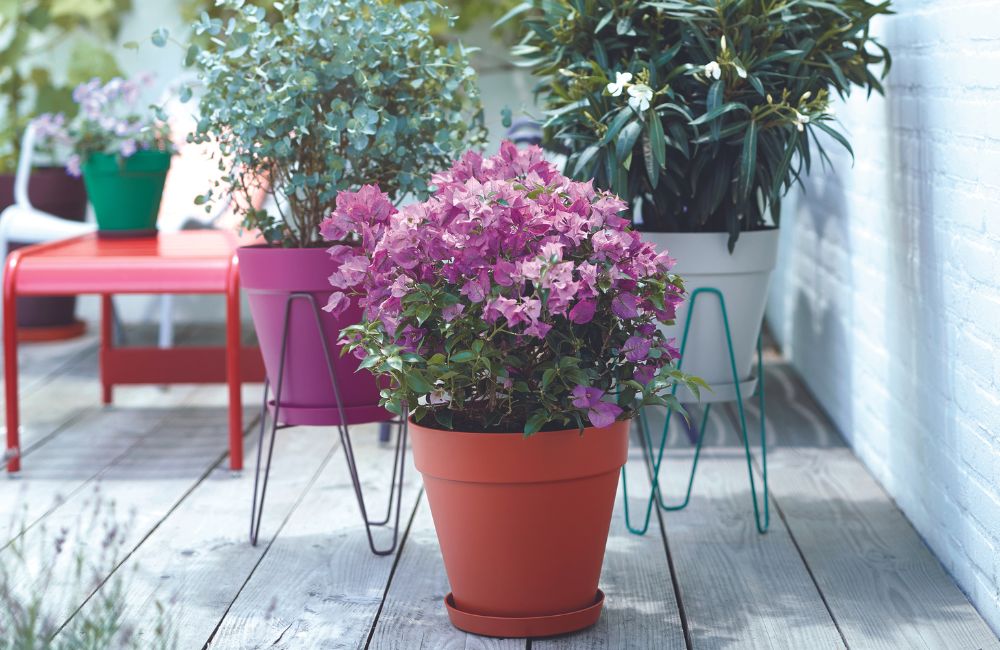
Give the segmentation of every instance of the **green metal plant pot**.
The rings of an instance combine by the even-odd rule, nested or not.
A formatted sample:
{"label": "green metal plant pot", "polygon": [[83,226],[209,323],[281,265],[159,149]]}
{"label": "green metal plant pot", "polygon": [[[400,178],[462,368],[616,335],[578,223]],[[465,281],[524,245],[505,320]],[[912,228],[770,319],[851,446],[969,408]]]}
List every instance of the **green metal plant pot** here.
{"label": "green metal plant pot", "polygon": [[123,159],[115,155],[103,153],[92,154],[83,166],[83,176],[89,198],[94,207],[99,233],[123,235],[154,232],[166,177],[172,157],[167,152],[143,150]]}

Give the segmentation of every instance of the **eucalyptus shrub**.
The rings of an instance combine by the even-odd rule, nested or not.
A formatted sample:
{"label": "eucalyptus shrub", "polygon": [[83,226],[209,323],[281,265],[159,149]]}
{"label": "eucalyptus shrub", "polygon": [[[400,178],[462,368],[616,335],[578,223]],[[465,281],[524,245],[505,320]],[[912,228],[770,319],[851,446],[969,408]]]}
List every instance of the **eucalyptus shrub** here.
{"label": "eucalyptus shrub", "polygon": [[[444,15],[442,6],[432,2],[413,2],[401,7],[387,1],[355,0],[295,0],[266,3],[268,8],[239,0],[221,0],[219,4],[229,16],[226,21],[203,14],[194,26],[195,38],[209,36],[209,46],[190,45],[186,59],[198,68],[204,87],[199,103],[200,118],[192,142],[216,142],[220,149],[222,179],[199,201],[209,202],[235,195],[247,228],[260,230],[270,243],[298,247],[321,244],[318,223],[333,210],[338,191],[375,183],[396,202],[408,194],[423,199],[429,190],[425,179],[447,165],[470,145],[480,145],[485,139],[476,75],[468,62],[468,51],[457,43],[439,47],[431,36],[430,21]],[[252,207],[254,196],[263,191],[276,195],[275,213]],[[154,35],[154,42],[166,42],[163,30]]]}
{"label": "eucalyptus shrub", "polygon": [[889,12],[890,1],[871,3],[861,0],[701,0],[682,1],[611,0],[533,0],[517,6],[507,18],[519,17],[525,35],[513,52],[540,77],[536,89],[548,111],[546,144],[568,154],[567,172],[578,179],[593,178],[599,187],[610,189],[641,211],[641,228],[654,231],[728,231],[730,251],[742,230],[760,229],[779,222],[782,196],[818,156],[829,161],[818,132],[825,132],[850,151],[850,144],[837,128],[830,108],[831,94],[846,96],[854,85],[882,93],[881,82],[891,64],[889,51],[869,34],[870,19]]}

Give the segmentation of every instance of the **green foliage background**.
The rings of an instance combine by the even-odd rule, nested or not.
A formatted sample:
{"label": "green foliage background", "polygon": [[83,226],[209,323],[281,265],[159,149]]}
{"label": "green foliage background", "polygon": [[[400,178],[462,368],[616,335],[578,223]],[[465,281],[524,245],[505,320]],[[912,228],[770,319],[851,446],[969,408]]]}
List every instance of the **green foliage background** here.
{"label": "green foliage background", "polygon": [[[133,0],[0,0],[0,33],[5,35],[0,44],[0,173],[12,173],[16,165],[20,132],[31,118],[45,112],[61,112],[71,116],[75,109],[72,99],[72,89],[78,84],[95,77],[107,80],[121,73],[106,43],[114,39],[120,27],[122,15],[131,9]],[[73,43],[63,81],[55,72],[46,53],[67,40]]]}

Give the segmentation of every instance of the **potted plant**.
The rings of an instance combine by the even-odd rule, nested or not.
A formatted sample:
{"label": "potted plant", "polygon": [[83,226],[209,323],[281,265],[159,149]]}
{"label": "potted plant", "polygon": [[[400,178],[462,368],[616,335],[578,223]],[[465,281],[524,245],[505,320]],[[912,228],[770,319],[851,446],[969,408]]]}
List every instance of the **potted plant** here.
{"label": "potted plant", "polygon": [[[593,178],[598,187],[611,189],[627,201],[636,227],[651,241],[673,252],[690,293],[701,287],[719,288],[727,306],[739,378],[749,378],[772,269],[776,260],[781,198],[817,158],[827,161],[822,134],[850,149],[847,139],[838,131],[831,107],[832,93],[844,97],[854,85],[882,93],[880,81],[890,67],[889,52],[868,32],[872,18],[889,13],[889,1],[839,0],[808,2],[778,0],[762,5],[744,0],[697,0],[690,2],[652,2],[644,0],[537,0],[520,4],[510,16],[521,16],[524,37],[514,51],[539,77],[537,89],[549,114],[545,127],[547,146],[567,154],[566,171],[576,178]],[[718,398],[732,398],[732,376],[721,312],[712,300],[702,300],[696,308],[697,327],[689,333],[684,368],[707,379]]]}
{"label": "potted plant", "polygon": [[94,208],[99,237],[140,236],[154,234],[165,181],[172,155],[169,127],[156,110],[140,109],[142,89],[151,81],[149,76],[136,80],[129,80],[117,77],[103,84],[98,77],[77,87],[72,95],[79,108],[76,116],[67,122],[62,116],[44,116],[48,125],[44,132],[49,146],[70,148],[72,152],[67,159],[66,167],[70,174],[83,177],[89,199]]}
{"label": "potted plant", "polygon": [[561,176],[536,147],[524,151],[505,141],[498,155],[485,160],[474,151],[431,180],[436,189],[428,200],[396,210],[388,195],[371,186],[337,196],[337,208],[322,227],[328,239],[339,242],[350,233],[363,233],[357,245],[335,244],[329,252],[343,271],[329,278],[335,288],[328,305],[335,315],[348,307],[352,296],[363,309],[363,321],[344,330],[348,348],[363,359],[361,366],[391,381],[382,393],[384,407],[410,419],[414,459],[424,483],[452,590],[446,601],[452,622],[463,630],[498,636],[538,636],[569,632],[597,621],[603,598],[597,588],[620,470],[627,456],[629,419],[639,404],[677,404],[669,392],[676,382],[697,389],[698,382],[674,369],[677,351],[656,326],[671,321],[684,292],[680,279],[669,272],[673,261],[640,238],[619,214],[627,205],[610,194]]}
{"label": "potted plant", "polygon": [[[44,113],[73,112],[71,93],[75,85],[96,75],[108,80],[119,73],[117,64],[104,44],[117,35],[121,15],[131,7],[131,0],[82,0],[70,3],[47,0],[31,0],[9,4],[1,11],[5,24],[16,25],[16,32],[0,46],[0,197],[0,211],[14,203],[14,180],[23,129],[29,121]],[[86,215],[87,197],[82,180],[68,175],[60,161],[36,156],[27,190],[33,206],[49,214],[75,221],[83,221]],[[20,339],[25,340],[49,340],[77,335],[83,331],[82,323],[75,319],[76,298],[71,296],[53,297],[18,297],[17,319]],[[59,66],[48,52],[56,44],[69,48],[68,62]],[[26,244],[11,241],[9,249],[14,250]]]}
{"label": "potted plant", "polygon": [[[204,14],[194,27],[196,34],[212,36],[208,50],[192,44],[189,54],[203,82],[199,123],[193,141],[217,143],[225,161],[221,180],[200,200],[209,201],[235,196],[247,230],[259,231],[266,243],[238,249],[241,274],[269,378],[278,380],[286,303],[291,293],[309,294],[325,305],[330,273],[349,273],[351,269],[338,269],[328,257],[318,224],[329,214],[340,191],[378,182],[395,201],[427,194],[426,178],[484,136],[476,78],[461,44],[439,46],[432,40],[428,21],[445,10],[433,2],[415,2],[399,7],[387,2],[304,0],[274,4],[269,10],[234,0],[220,3],[228,21]],[[291,424],[340,422],[314,317],[305,301],[292,303],[279,420]],[[350,379],[339,383],[348,423],[383,419],[376,382],[352,378],[358,361],[336,355],[335,372]],[[359,319],[358,311],[349,309],[337,318],[323,318],[323,334],[330,350],[336,350],[340,328]],[[269,208],[254,198],[263,192],[274,198]]]}

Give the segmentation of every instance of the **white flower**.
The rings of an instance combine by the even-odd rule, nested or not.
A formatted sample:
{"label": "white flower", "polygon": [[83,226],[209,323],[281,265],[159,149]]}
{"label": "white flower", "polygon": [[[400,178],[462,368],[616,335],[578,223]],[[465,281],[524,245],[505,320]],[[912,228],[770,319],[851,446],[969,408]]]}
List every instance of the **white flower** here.
{"label": "white flower", "polygon": [[706,77],[717,79],[721,79],[721,67],[717,61],[712,61],[704,66],[703,71]]}
{"label": "white flower", "polygon": [[644,84],[637,84],[628,88],[628,93],[630,97],[628,101],[629,105],[634,109],[640,112],[647,110],[654,95],[653,90],[648,86]]}
{"label": "white flower", "polygon": [[720,40],[721,49],[722,51],[726,51],[727,47],[726,39],[725,35],[723,35]]}
{"label": "white flower", "polygon": [[806,91],[801,97],[801,101],[805,102],[804,101],[808,100],[811,96],[811,91]]}
{"label": "white flower", "polygon": [[609,83],[606,88],[608,93],[612,96],[620,96],[624,88],[631,82],[633,75],[628,72],[616,72],[616,78],[615,82]]}
{"label": "white flower", "polygon": [[744,79],[747,77],[747,73],[745,69],[741,66],[738,64],[734,64],[734,66],[739,77]]}
{"label": "white flower", "polygon": [[795,123],[797,130],[801,132],[804,131],[804,125],[809,123],[810,119],[808,115],[802,114],[795,110]]}

